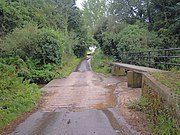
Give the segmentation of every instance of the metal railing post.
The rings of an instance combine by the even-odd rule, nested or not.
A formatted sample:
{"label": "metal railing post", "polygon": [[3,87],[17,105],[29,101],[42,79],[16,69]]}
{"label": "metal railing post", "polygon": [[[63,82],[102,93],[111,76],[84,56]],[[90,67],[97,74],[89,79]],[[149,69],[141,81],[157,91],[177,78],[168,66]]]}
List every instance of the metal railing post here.
{"label": "metal railing post", "polygon": [[168,51],[164,50],[164,54],[165,54],[164,60],[165,68],[167,69],[168,68],[167,65],[166,61],[167,59],[167,52]]}
{"label": "metal railing post", "polygon": [[151,61],[150,63],[150,58],[151,52],[149,50],[148,55],[148,62],[150,68]]}

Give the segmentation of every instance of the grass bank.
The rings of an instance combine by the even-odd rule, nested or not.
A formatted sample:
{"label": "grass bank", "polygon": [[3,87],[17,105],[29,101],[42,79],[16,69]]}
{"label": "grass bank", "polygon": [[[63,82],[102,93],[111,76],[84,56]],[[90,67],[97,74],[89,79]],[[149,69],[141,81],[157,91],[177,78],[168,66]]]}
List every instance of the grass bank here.
{"label": "grass bank", "polygon": [[155,79],[156,77],[156,80],[160,82],[169,88],[170,88],[171,92],[175,93],[179,95],[180,95],[180,71],[169,71],[171,72],[156,73],[152,73],[152,75]]}
{"label": "grass bank", "polygon": [[109,63],[110,63],[112,62],[112,58],[108,57],[103,54],[101,50],[97,49],[93,55],[92,62],[91,60],[92,70],[95,72],[102,73],[106,75],[110,73],[111,72],[111,68],[109,67]]}
{"label": "grass bank", "polygon": [[61,66],[57,66],[56,68],[56,72],[59,74],[55,77],[58,78],[63,78],[68,76],[74,69],[78,64],[79,63],[81,59],[76,57],[77,56],[68,56],[70,57],[66,57],[64,61],[65,61]]}

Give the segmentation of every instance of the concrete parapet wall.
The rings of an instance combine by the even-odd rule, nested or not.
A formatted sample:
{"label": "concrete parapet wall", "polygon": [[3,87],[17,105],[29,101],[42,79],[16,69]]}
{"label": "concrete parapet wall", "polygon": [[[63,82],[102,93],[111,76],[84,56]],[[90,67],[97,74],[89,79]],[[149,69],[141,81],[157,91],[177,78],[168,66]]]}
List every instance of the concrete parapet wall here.
{"label": "concrete parapet wall", "polygon": [[122,76],[126,76],[126,73],[125,69],[114,65],[112,69],[112,75]]}

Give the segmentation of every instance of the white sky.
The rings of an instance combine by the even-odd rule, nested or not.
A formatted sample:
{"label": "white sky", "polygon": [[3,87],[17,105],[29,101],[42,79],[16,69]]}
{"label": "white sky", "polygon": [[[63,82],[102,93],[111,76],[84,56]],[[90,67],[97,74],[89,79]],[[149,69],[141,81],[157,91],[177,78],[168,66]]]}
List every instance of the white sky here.
{"label": "white sky", "polygon": [[76,0],[76,4],[78,8],[79,7],[81,9],[82,9],[82,5],[81,5],[84,0]]}

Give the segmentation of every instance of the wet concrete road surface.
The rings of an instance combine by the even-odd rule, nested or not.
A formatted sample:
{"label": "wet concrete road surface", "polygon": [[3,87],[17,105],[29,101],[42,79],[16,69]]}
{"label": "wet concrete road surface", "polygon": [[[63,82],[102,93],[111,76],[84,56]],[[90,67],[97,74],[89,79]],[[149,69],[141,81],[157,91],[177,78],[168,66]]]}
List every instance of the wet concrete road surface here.
{"label": "wet concrete road surface", "polygon": [[46,95],[44,99],[44,104],[40,110],[33,114],[17,127],[15,131],[9,135],[131,135],[140,134],[135,131],[131,129],[121,116],[118,116],[113,108],[114,108],[116,104],[116,100],[113,94],[114,86],[118,81],[118,79],[113,80],[105,80],[94,73],[90,71],[91,68],[89,64],[90,59],[86,59],[81,62],[75,70],[68,78],[64,79],[57,79],[52,81],[44,87],[43,86],[43,91],[45,91]]}

